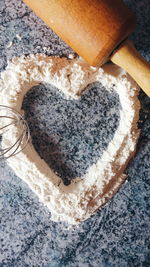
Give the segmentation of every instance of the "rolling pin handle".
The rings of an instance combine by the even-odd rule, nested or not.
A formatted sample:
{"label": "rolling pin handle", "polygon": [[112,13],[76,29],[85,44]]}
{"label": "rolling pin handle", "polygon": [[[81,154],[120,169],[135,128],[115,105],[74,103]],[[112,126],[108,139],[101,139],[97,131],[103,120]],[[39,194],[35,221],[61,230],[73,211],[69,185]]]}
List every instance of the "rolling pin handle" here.
{"label": "rolling pin handle", "polygon": [[111,61],[121,67],[127,71],[130,75],[150,98],[150,63],[147,62],[137,51],[133,44],[130,40],[127,40],[123,43],[122,43],[118,50],[113,53],[110,59]]}

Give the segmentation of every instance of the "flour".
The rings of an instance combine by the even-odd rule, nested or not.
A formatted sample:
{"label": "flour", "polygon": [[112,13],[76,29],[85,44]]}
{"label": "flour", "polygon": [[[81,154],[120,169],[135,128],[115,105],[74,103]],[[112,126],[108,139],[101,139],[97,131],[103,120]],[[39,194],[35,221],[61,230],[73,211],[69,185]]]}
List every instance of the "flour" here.
{"label": "flour", "polygon": [[[58,88],[64,95],[64,97],[78,99],[88,84],[98,81],[110,91],[114,89],[119,96],[121,107],[119,125],[112,140],[108,145],[102,156],[96,163],[89,167],[86,173],[83,177],[77,177],[69,186],[65,186],[61,180],[38,155],[30,142],[25,149],[17,155],[7,160],[8,163],[18,176],[26,182],[29,186],[38,196],[41,202],[45,204],[51,212],[51,219],[55,221],[65,221],[71,224],[76,224],[88,218],[114,194],[126,177],[123,172],[129,160],[134,154],[139,132],[137,128],[137,123],[140,105],[137,97],[138,91],[138,87],[129,77],[124,71],[113,65],[105,65],[104,68],[98,68],[90,67],[80,59],[69,59],[54,57],[50,57],[41,54],[37,55],[31,55],[27,57],[22,56],[18,58],[13,58],[12,62],[9,62],[5,71],[1,73],[0,88],[0,104],[14,108],[21,113],[23,99],[28,90],[39,83],[48,83]],[[15,141],[19,133],[16,125],[5,135],[2,141],[2,146],[11,146]],[[0,121],[0,126],[5,123]]]}

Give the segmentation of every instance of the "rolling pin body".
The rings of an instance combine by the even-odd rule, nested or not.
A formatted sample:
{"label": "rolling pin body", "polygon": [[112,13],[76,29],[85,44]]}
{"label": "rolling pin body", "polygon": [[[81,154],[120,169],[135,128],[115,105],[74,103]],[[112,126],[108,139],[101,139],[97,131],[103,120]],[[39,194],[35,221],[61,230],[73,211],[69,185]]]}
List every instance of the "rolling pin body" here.
{"label": "rolling pin body", "polygon": [[[106,62],[110,58],[112,62],[124,68],[135,80],[145,92],[150,97],[150,64],[141,57],[130,42],[125,42],[118,50],[117,48],[122,41],[134,30],[135,24],[135,18],[132,13],[121,0],[24,0],[25,3],[51,28],[57,33],[59,37],[67,43],[71,47],[92,66],[99,66]],[[113,52],[115,48],[115,54]]]}
{"label": "rolling pin body", "polygon": [[52,0],[24,0],[24,1],[37,15],[43,19],[47,25],[51,28],[71,47],[91,65],[95,66],[100,65],[107,61],[110,54],[118,44],[128,36],[133,30],[135,22],[134,17],[130,10],[125,6],[121,0]]}

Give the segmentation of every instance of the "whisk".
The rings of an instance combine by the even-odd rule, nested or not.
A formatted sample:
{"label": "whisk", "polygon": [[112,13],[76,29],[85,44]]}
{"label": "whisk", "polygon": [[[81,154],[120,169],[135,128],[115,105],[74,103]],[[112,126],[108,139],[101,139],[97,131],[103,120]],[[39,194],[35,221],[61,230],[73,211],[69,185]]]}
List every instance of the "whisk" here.
{"label": "whisk", "polygon": [[[29,141],[30,137],[30,133],[27,121],[24,118],[20,113],[13,108],[4,105],[0,105],[0,160],[7,159],[18,154],[19,153],[25,148]],[[17,135],[13,134],[13,132],[14,126],[16,130],[17,128]],[[10,135],[10,131],[12,131],[11,133]]]}

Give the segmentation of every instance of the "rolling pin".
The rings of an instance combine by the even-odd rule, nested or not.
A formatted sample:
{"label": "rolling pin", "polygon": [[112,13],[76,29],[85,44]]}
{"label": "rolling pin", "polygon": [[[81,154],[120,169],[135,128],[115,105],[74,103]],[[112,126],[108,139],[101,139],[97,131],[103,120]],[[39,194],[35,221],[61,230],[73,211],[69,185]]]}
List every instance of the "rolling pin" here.
{"label": "rolling pin", "polygon": [[135,17],[125,4],[120,0],[23,0],[27,5],[63,40],[75,51],[91,65],[94,66],[100,66],[109,60],[118,65],[127,71],[145,92],[150,98],[150,65],[137,51],[132,43],[127,38],[133,31],[135,27]]}

